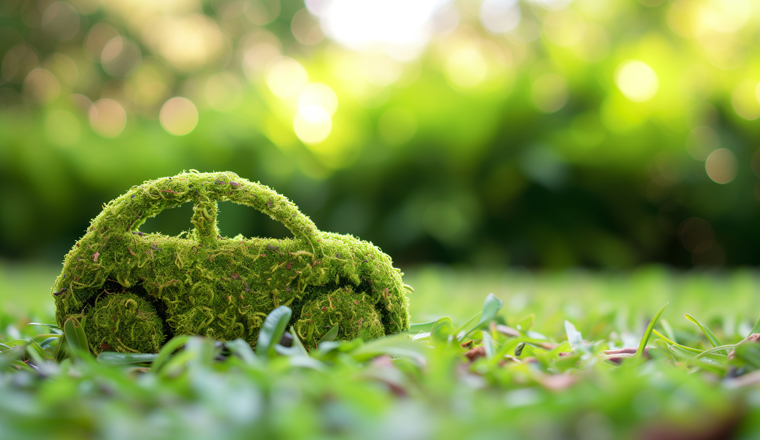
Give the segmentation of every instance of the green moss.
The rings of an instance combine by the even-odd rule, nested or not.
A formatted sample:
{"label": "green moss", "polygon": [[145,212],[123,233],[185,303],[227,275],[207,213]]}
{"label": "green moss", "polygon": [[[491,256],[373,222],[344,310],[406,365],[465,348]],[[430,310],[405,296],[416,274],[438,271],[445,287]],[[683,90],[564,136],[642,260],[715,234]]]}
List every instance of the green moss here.
{"label": "green moss", "polygon": [[[340,323],[342,339],[349,339],[359,335],[372,338],[408,329],[408,304],[399,270],[393,267],[390,257],[370,243],[351,236],[322,232],[287,199],[265,186],[245,180],[232,173],[197,173],[193,172],[143,183],[107,204],[65,258],[63,270],[54,285],[57,321],[62,324],[69,316],[89,315],[99,307],[119,313],[128,299],[134,299],[146,315],[160,318],[164,327],[139,324],[134,338],[120,337],[120,344],[113,345],[107,333],[124,334],[121,327],[117,330],[97,312],[98,325],[86,325],[87,336],[98,342],[93,351],[111,348],[120,351],[155,351],[164,340],[156,334],[171,336],[181,334],[204,335],[220,340],[243,338],[254,346],[264,317],[277,306],[288,305],[294,310],[293,319],[307,346],[313,347],[331,323]],[[285,225],[295,236],[291,239],[222,237],[216,225],[217,201],[224,200],[251,206]],[[141,233],[138,228],[146,219],[187,202],[194,202],[192,230],[178,237]]]}
{"label": "green moss", "polygon": [[[360,336],[366,340],[374,339],[385,334],[381,318],[376,309],[372,297],[363,293],[356,294],[351,287],[343,287],[321,296],[308,300],[303,306],[301,316],[295,325],[295,331],[302,340],[309,341],[320,340],[334,325],[339,325],[338,338],[349,340]],[[316,348],[316,345],[312,345],[308,348]]]}
{"label": "green moss", "polygon": [[96,352],[107,350],[132,351],[144,353],[157,352],[165,341],[162,319],[157,315],[155,308],[147,301],[134,294],[119,294],[103,295],[96,302],[94,306],[90,307],[86,315],[86,329],[91,349]]}

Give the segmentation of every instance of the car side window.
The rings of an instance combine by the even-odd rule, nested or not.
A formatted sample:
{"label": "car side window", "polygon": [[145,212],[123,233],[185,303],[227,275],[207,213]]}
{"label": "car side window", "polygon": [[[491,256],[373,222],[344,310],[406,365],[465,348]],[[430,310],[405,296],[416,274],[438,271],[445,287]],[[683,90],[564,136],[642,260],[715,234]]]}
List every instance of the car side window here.
{"label": "car side window", "polygon": [[[234,237],[241,233],[244,237],[293,238],[292,234],[283,224],[272,219],[268,216],[251,207],[226,201],[218,202],[217,226],[221,234],[226,237]],[[139,227],[139,231],[145,233],[160,233],[165,235],[174,236],[178,235],[184,231],[190,231],[193,227],[191,220],[193,213],[193,202],[187,202],[178,207],[165,209],[156,216],[148,219]]]}
{"label": "car side window", "polygon": [[178,207],[165,209],[156,216],[148,219],[138,228],[140,232],[147,233],[159,233],[171,236],[175,236],[184,231],[190,231],[192,228],[191,220],[193,213],[193,202],[186,202]]}
{"label": "car side window", "polygon": [[217,225],[223,236],[230,237],[234,237],[240,234],[247,238],[257,237],[278,238],[293,238],[293,235],[283,224],[272,219],[268,216],[251,207],[234,203],[228,201],[218,202]]}

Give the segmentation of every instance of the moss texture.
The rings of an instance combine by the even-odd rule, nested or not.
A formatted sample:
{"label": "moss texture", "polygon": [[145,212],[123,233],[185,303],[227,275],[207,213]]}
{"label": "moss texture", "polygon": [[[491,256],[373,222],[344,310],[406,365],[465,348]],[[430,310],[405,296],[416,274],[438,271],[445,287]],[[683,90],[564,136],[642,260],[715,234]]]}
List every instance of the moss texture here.
{"label": "moss texture", "polygon": [[[245,339],[254,347],[262,321],[270,311],[282,304],[294,310],[292,322],[307,347],[311,347],[337,323],[340,327],[339,339],[349,339],[359,336],[369,339],[408,329],[408,304],[399,270],[393,267],[390,257],[370,243],[351,236],[322,232],[286,198],[265,186],[247,181],[232,173],[203,173],[191,172],[143,183],[107,204],[65,258],[63,270],[53,288],[57,320],[61,325],[70,316],[87,316],[86,332],[93,352],[98,353],[104,350],[154,352],[171,336],[182,334],[209,336],[218,340]],[[216,226],[217,202],[226,200],[253,207],[285,225],[295,236],[291,239],[223,237]],[[177,237],[139,232],[139,226],[165,209],[177,207],[186,202],[193,202],[192,230]]]}

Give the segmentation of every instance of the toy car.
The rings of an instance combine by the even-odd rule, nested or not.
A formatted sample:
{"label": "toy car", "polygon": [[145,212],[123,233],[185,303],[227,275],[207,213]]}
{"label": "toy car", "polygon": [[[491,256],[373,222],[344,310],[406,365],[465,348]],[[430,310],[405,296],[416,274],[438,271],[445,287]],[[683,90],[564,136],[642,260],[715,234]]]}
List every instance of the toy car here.
{"label": "toy car", "polygon": [[[370,243],[348,235],[323,232],[289,200],[266,186],[248,181],[231,172],[207,173],[190,172],[143,183],[107,204],[65,258],[62,272],[57,278],[53,289],[58,323],[62,325],[68,317],[75,316],[83,320],[91,350],[96,354],[108,350],[124,352],[155,352],[173,335],[201,335],[220,340],[244,339],[254,347],[264,318],[276,307],[286,305],[294,311],[290,324],[308,349],[336,325],[340,326],[338,338],[346,340],[361,337],[367,340],[408,329],[408,301],[400,270],[393,267],[390,257]],[[253,207],[285,225],[295,237],[288,239],[223,237],[217,229],[217,203],[226,200]],[[192,219],[193,229],[178,236],[139,232],[140,225],[166,208],[173,208],[190,201],[194,203]]]}

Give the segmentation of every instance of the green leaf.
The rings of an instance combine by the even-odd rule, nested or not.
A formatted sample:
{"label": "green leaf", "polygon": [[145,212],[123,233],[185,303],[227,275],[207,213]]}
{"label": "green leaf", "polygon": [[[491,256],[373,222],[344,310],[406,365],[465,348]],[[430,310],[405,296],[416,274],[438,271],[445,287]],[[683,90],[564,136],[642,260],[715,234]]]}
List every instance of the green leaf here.
{"label": "green leaf", "polygon": [[274,349],[274,345],[280,341],[284,333],[288,323],[292,315],[292,310],[286,306],[279,306],[268,315],[265,320],[259,333],[256,350],[256,354],[261,358],[269,358],[275,353]]}
{"label": "green leaf", "polygon": [[24,346],[15,346],[1,353],[0,354],[0,370],[3,370],[12,364],[23,356],[24,350]]}
{"label": "green leaf", "polygon": [[293,348],[299,351],[300,354],[304,356],[308,356],[308,352],[305,348],[303,344],[295,330],[295,329],[292,325],[290,328],[290,332],[293,336]]}
{"label": "green leaf", "polygon": [[651,335],[655,325],[660,316],[668,305],[670,303],[666,303],[655,315],[649,323],[641,340],[638,348],[636,354],[637,357],[643,357],[645,347]]}
{"label": "green leaf", "polygon": [[653,330],[653,333],[664,340],[665,341],[670,344],[678,347],[684,350],[689,351],[696,354],[702,353],[702,350],[695,348],[690,347],[680,344],[679,344],[667,337],[662,334],[656,330]]}
{"label": "green leaf", "polygon": [[493,339],[490,334],[484,331],[482,334],[482,339],[485,350],[487,360],[488,359],[493,359],[497,352]]}
{"label": "green leaf", "polygon": [[699,327],[707,337],[713,347],[717,347],[723,345],[719,339],[706,327],[699,322],[699,321],[689,314],[684,314],[685,318],[691,322]]}
{"label": "green leaf", "polygon": [[99,363],[107,365],[126,365],[149,364],[156,360],[159,354],[153,353],[125,353],[106,351],[97,356],[97,360]]}
{"label": "green leaf", "polygon": [[[259,359],[258,359],[248,343],[242,339],[238,338],[237,339],[230,341],[225,342],[225,346],[229,349],[231,353],[239,357],[245,364],[252,365],[256,365],[260,364]],[[294,334],[294,340],[298,339]]]}
{"label": "green leaf", "polygon": [[50,361],[54,359],[54,356],[43,349],[37,342],[33,341],[29,341],[29,343],[25,346],[26,352],[35,362],[37,365],[45,361]]}
{"label": "green leaf", "polygon": [[424,364],[424,357],[422,353],[428,349],[423,344],[412,341],[406,336],[402,334],[398,334],[372,340],[360,346],[356,349],[349,353],[354,359],[361,362],[375,357],[380,355],[387,354],[392,356],[409,358],[415,361],[419,364]]}
{"label": "green leaf", "polygon": [[517,329],[526,332],[531,330],[533,326],[535,318],[535,314],[529,314],[518,321],[517,325]]}
{"label": "green leaf", "polygon": [[727,359],[727,352],[735,348],[739,344],[728,344],[724,345],[705,350],[698,354],[695,358],[707,357],[712,356],[713,359],[721,361]]}
{"label": "green leaf", "polygon": [[437,321],[431,321],[429,322],[412,324],[411,323],[407,332],[412,333],[427,332],[431,331],[431,330],[433,326]]}
{"label": "green leaf", "polygon": [[[60,342],[62,338],[61,336],[57,335],[58,336],[49,337],[40,342],[39,345],[44,349],[48,347],[54,343],[55,342]],[[55,355],[53,355],[53,358],[55,358]]]}
{"label": "green leaf", "polygon": [[580,351],[583,346],[583,341],[581,332],[579,332],[573,324],[567,320],[565,320],[565,329],[568,341],[571,347],[575,351]]}
{"label": "green leaf", "polygon": [[748,337],[753,334],[760,333],[760,317],[750,332],[747,336]]}
{"label": "green leaf", "polygon": [[[672,353],[669,346],[667,341],[664,339],[656,339],[654,342],[655,346],[659,349],[661,353],[669,358],[670,360],[675,362],[677,359]],[[650,355],[652,354],[652,350],[650,350]]]}
{"label": "green leaf", "polygon": [[339,324],[335,324],[317,343],[317,345],[318,345],[323,342],[329,341],[333,341],[337,338],[339,330]]}
{"label": "green leaf", "polygon": [[451,338],[454,333],[454,328],[452,319],[448,317],[444,317],[437,320],[430,331],[430,336],[434,343],[440,343],[447,344]]}
{"label": "green leaf", "polygon": [[760,344],[753,342],[745,342],[737,345],[734,352],[735,356],[731,362],[734,365],[740,365],[745,364],[751,367],[755,370],[760,369]]}
{"label": "green leaf", "polygon": [[475,331],[494,320],[497,316],[499,311],[503,305],[503,301],[495,297],[494,293],[490,293],[485,299],[481,315],[477,324],[464,334],[462,338],[458,339],[461,341]]}
{"label": "green leaf", "polygon": [[54,324],[40,323],[35,322],[31,322],[26,325],[29,326],[42,326],[47,328],[53,333],[58,335],[62,334],[62,331],[58,325]]}
{"label": "green leaf", "polygon": [[176,336],[166,343],[164,345],[158,353],[158,355],[152,364],[152,369],[155,371],[159,371],[164,364],[174,352],[179,348],[186,344],[191,337],[187,335],[179,335],[181,336]]}
{"label": "green leaf", "polygon": [[668,321],[664,318],[661,318],[659,321],[664,333],[669,339],[674,340],[675,340],[675,333]]}
{"label": "green leaf", "polygon": [[64,335],[74,355],[80,357],[89,355],[89,347],[85,333],[84,328],[75,317],[69,317],[64,324]]}
{"label": "green leaf", "polygon": [[692,353],[677,346],[670,346],[670,351],[678,358],[686,361],[707,370],[712,371],[721,375],[725,373],[726,367],[725,363],[716,360],[708,357],[698,358]]}
{"label": "green leaf", "polygon": [[[459,327],[458,327],[454,333],[456,335],[460,334],[460,332],[462,332],[467,328],[474,322],[480,318],[481,318],[483,312],[481,311],[476,314],[470,318],[463,324]],[[465,336],[470,333],[466,333],[468,334],[464,334],[458,339],[461,341],[463,340]]]}

